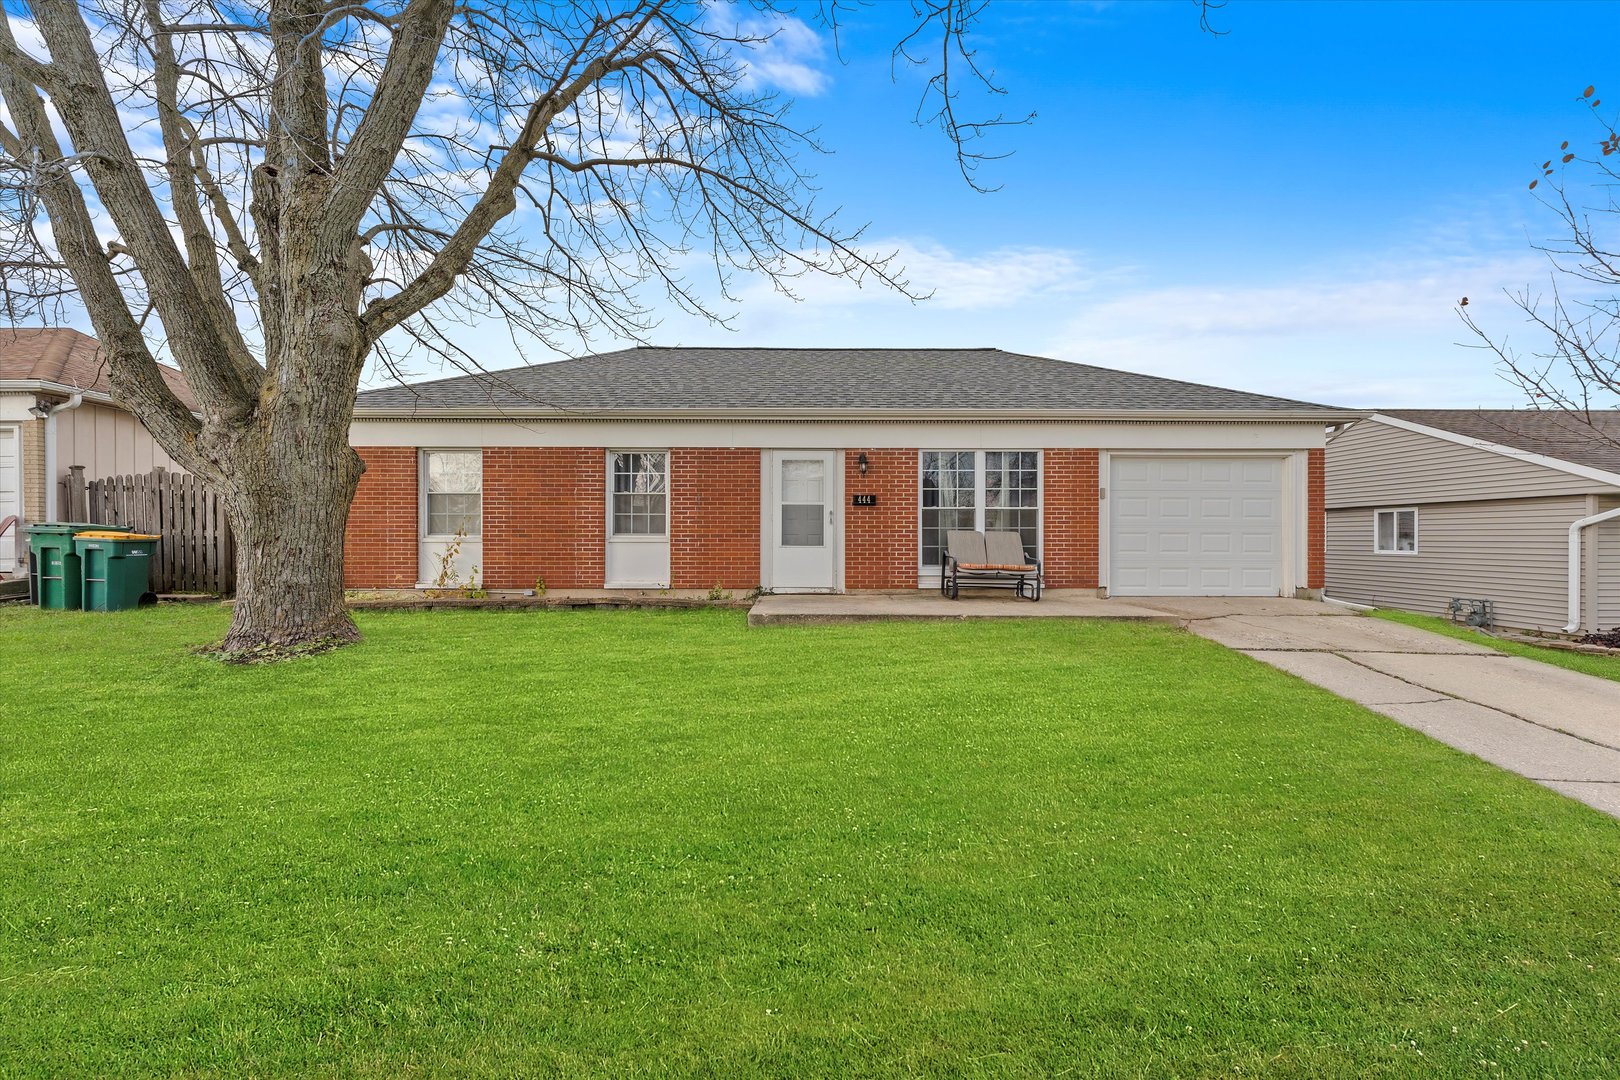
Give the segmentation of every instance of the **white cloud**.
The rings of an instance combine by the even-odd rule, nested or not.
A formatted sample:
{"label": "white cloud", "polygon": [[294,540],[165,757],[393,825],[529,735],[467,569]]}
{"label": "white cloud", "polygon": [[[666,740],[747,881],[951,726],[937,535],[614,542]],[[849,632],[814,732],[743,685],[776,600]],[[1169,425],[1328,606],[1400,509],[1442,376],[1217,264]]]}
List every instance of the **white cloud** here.
{"label": "white cloud", "polygon": [[1467,259],[1452,257],[1424,260],[1403,257],[1336,273],[1321,270],[1293,282],[1162,286],[1123,292],[1082,308],[1054,328],[1046,351],[1063,358],[1272,393],[1360,405],[1519,405],[1514,389],[1497,377],[1488,354],[1464,346],[1470,335],[1457,316],[1458,300],[1469,295],[1472,313],[1488,328],[1516,324],[1515,311],[1501,293],[1545,273],[1545,264],[1531,253]]}
{"label": "white cloud", "polygon": [[824,66],[828,51],[824,37],[802,20],[779,13],[750,11],[732,3],[717,3],[708,8],[707,20],[725,35],[751,39],[739,55],[746,85],[759,90],[781,90],[795,96],[815,96],[825,91],[831,82]]}

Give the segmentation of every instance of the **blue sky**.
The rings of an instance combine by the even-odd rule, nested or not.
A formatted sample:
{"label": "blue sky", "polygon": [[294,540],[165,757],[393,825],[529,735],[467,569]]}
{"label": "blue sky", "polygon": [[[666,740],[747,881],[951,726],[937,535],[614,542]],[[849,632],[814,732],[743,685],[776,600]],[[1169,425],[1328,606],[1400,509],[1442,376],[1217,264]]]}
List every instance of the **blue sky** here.
{"label": "blue sky", "polygon": [[1480,322],[1528,345],[1534,342],[1502,292],[1547,279],[1546,261],[1529,246],[1554,234],[1554,223],[1526,186],[1563,138],[1597,141],[1597,127],[1577,98],[1588,82],[1604,90],[1620,8],[1590,3],[1231,3],[1213,17],[1225,36],[1201,34],[1192,3],[996,3],[988,9],[977,46],[1008,91],[1007,112],[1036,111],[1032,125],[1003,132],[994,144],[1014,156],[986,166],[981,178],[1002,190],[978,195],[960,180],[942,135],[913,127],[914,77],[891,81],[888,51],[904,21],[904,5],[880,3],[845,23],[841,57],[803,32],[784,40],[769,75],[797,96],[797,112],[835,153],[815,164],[826,199],[870,226],[873,247],[899,249],[915,285],[935,292],[925,303],[838,283],[812,283],[800,304],[748,287],[729,332],[670,312],[651,339],[660,344],[994,346],[1334,403],[1393,406],[1498,406],[1523,404],[1484,354],[1467,348],[1453,305],[1464,294]]}

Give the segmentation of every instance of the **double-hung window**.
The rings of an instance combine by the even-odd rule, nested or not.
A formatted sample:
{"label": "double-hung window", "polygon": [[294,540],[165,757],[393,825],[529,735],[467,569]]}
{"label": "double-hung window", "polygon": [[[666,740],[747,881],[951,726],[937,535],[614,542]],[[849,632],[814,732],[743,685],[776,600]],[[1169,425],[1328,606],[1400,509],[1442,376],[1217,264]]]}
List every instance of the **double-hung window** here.
{"label": "double-hung window", "polygon": [[1374,545],[1375,553],[1415,553],[1417,549],[1417,510],[1414,508],[1375,510]]}
{"label": "double-hung window", "polygon": [[667,535],[667,478],[668,456],[665,451],[652,452],[617,452],[612,455],[612,483],[610,512],[613,536],[618,538],[649,537],[661,538]]}
{"label": "double-hung window", "polygon": [[1027,558],[1039,558],[1040,524],[1039,451],[971,451],[924,451],[921,455],[920,555],[922,570],[939,570],[948,530],[1006,530],[1019,531]]}
{"label": "double-hung window", "polygon": [[441,538],[482,536],[482,450],[423,451],[423,464],[426,510],[426,535]]}

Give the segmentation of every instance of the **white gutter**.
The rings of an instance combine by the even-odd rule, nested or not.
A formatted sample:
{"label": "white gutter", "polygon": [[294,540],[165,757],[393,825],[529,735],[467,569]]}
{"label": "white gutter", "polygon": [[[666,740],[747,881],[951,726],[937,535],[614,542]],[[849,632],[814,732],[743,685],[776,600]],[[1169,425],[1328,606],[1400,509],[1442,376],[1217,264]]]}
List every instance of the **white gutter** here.
{"label": "white gutter", "polygon": [[1575,521],[1569,526],[1568,571],[1568,604],[1569,624],[1562,629],[1566,633],[1574,633],[1580,630],[1582,569],[1581,560],[1581,534],[1588,527],[1620,517],[1620,507]]}
{"label": "white gutter", "polygon": [[44,417],[45,463],[46,489],[45,494],[45,516],[47,521],[58,521],[58,490],[60,486],[60,479],[57,474],[57,449],[55,417],[57,413],[76,409],[84,403],[85,393],[81,391],[72,391],[68,399],[50,406]]}

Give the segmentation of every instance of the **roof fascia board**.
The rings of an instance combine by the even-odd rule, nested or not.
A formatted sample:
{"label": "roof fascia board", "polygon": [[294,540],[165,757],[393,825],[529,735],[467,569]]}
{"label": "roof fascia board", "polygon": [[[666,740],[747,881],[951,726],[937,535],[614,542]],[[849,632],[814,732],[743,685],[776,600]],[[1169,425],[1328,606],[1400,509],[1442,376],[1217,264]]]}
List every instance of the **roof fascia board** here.
{"label": "roof fascia board", "polygon": [[1382,414],[1375,413],[1368,418],[1386,425],[1436,438],[1459,445],[1496,454],[1601,483],[1607,486],[1620,488],[1620,474],[1577,463],[1508,446]]}
{"label": "roof fascia board", "polygon": [[397,408],[356,406],[354,419],[445,420],[449,419],[576,420],[723,420],[733,422],[751,420],[958,420],[1208,422],[1345,423],[1371,415],[1353,410],[1162,410],[864,409],[803,409],[675,410],[572,411],[557,409],[508,409],[491,407]]}

